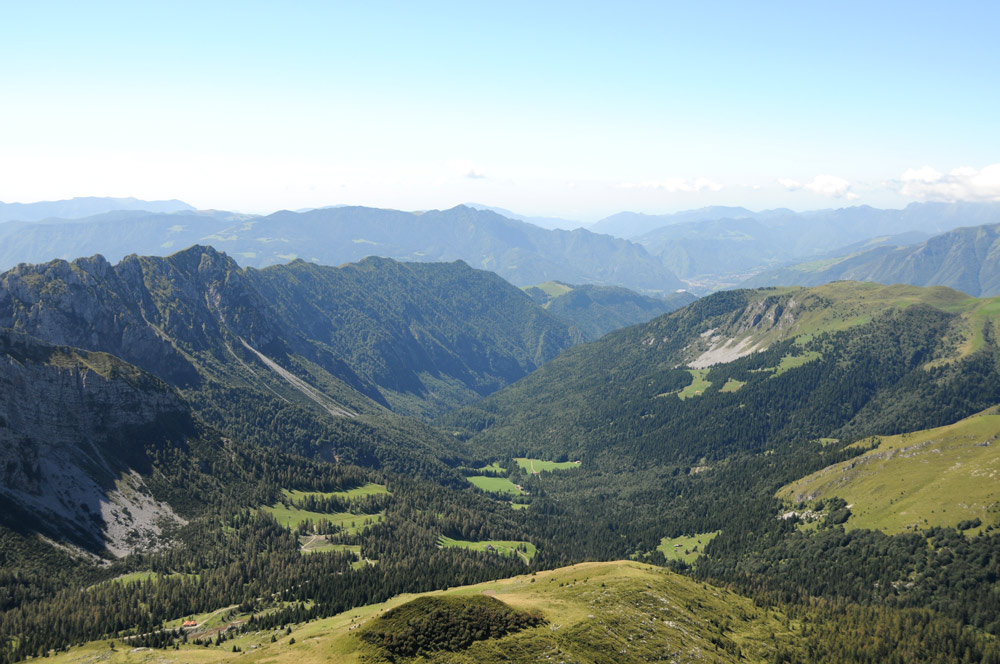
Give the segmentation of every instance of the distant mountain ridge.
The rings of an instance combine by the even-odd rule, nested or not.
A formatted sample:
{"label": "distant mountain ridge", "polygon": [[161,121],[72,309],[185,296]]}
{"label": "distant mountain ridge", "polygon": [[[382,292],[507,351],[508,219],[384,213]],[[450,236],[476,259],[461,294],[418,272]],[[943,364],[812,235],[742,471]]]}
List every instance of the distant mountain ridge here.
{"label": "distant mountain ridge", "polygon": [[916,245],[897,247],[883,246],[822,261],[810,262],[766,272],[749,279],[744,285],[751,287],[785,285],[813,286],[840,280],[873,281],[883,283],[903,283],[921,286],[949,286],[973,296],[992,296],[1000,294],[1000,224],[960,228],[933,237]]}
{"label": "distant mountain ridge", "polygon": [[176,199],[156,201],[147,201],[134,198],[86,197],[79,197],[71,199],[56,201],[47,201],[31,203],[0,203],[0,222],[13,221],[35,221],[52,218],[65,219],[74,219],[87,217],[107,212],[122,210],[140,210],[152,213],[165,213],[195,211],[194,207]]}
{"label": "distant mountain ridge", "polygon": [[194,244],[211,244],[225,251],[243,265],[257,267],[284,263],[297,258],[321,264],[338,265],[376,255],[404,261],[435,262],[461,260],[476,268],[493,271],[520,287],[552,280],[583,284],[618,285],[644,292],[667,293],[684,288],[683,282],[637,244],[580,229],[572,231],[547,230],[491,212],[460,206],[449,210],[414,213],[358,207],[324,208],[301,213],[283,211],[264,217],[248,217],[244,215],[191,213],[132,216],[125,220],[113,215],[80,221],[33,224],[0,224],[0,267],[98,253],[115,262],[132,253],[161,256]]}
{"label": "distant mountain ridge", "polygon": [[743,207],[713,206],[661,215],[626,212],[614,214],[591,225],[589,230],[627,239],[635,239],[673,225],[728,220],[753,219],[770,228],[792,228],[796,225],[812,226],[811,230],[821,230],[835,222],[844,227],[849,234],[862,234],[867,237],[911,231],[940,232],[961,226],[984,223],[998,214],[1000,204],[968,202],[922,202],[909,204],[904,209],[880,209],[865,205],[831,209],[821,209],[798,212],[785,208],[753,211]]}
{"label": "distant mountain ridge", "polygon": [[593,341],[616,329],[648,321],[660,315],[683,307],[697,299],[693,294],[682,291],[660,298],[642,295],[623,288],[591,285],[574,286],[556,282],[550,282],[525,288],[525,292],[536,302],[544,306],[547,311],[556,317],[574,326],[583,341]]}
{"label": "distant mountain ridge", "polygon": [[757,213],[742,207],[718,206],[708,206],[708,207],[668,214],[658,215],[625,211],[603,218],[590,226],[588,230],[624,238],[634,238],[668,225],[679,223],[689,223],[722,219],[753,219],[768,212]]}
{"label": "distant mountain ridge", "polygon": [[535,216],[523,215],[504,208],[474,203],[465,203],[464,205],[471,208],[479,210],[488,210],[510,219],[527,222],[540,227],[552,230],[571,230],[586,227],[586,224],[573,220],[556,217]]}
{"label": "distant mountain ridge", "polygon": [[[464,261],[476,268],[491,270],[520,287],[549,281],[598,286],[618,286],[656,297],[685,289],[700,295],[741,284],[762,272],[809,261],[856,253],[877,245],[904,244],[960,227],[1000,223],[1000,203],[930,203],[914,203],[901,210],[882,210],[864,206],[797,212],[785,209],[754,211],[741,207],[715,206],[665,215],[649,215],[625,212],[610,216],[587,229],[557,230],[566,220],[526,216],[478,204],[447,209],[412,212],[341,205],[259,216],[217,211],[150,212],[134,209],[119,209],[76,220],[12,221],[0,224],[0,270],[14,265],[100,253],[114,262],[130,254],[164,255],[197,243],[220,247],[242,265],[258,267],[284,263],[297,258],[318,264],[337,265],[376,255],[409,262]],[[145,202],[129,199],[98,199],[104,206],[141,207]]]}
{"label": "distant mountain ridge", "polygon": [[591,227],[617,233],[642,245],[695,289],[708,290],[730,287],[744,282],[754,274],[783,265],[829,256],[837,247],[844,247],[843,254],[876,238],[913,238],[914,234],[932,235],[963,226],[1000,222],[1000,203],[914,203],[901,210],[882,210],[864,206],[796,213],[790,210],[771,210],[752,212],[743,208],[707,208],[672,215],[652,216],[628,214],[611,217]]}

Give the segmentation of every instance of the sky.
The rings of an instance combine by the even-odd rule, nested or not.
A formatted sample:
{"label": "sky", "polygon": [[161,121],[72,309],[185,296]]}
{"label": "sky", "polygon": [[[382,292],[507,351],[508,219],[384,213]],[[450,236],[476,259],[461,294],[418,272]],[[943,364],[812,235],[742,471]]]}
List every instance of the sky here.
{"label": "sky", "polygon": [[544,2],[154,2],[0,2],[0,202],[27,202],[94,195],[182,200],[200,208],[259,213],[343,203],[413,210],[475,202],[520,212],[590,222],[622,210],[659,214],[709,205],[807,209],[861,205],[898,208],[919,200],[1000,200],[1000,2]]}

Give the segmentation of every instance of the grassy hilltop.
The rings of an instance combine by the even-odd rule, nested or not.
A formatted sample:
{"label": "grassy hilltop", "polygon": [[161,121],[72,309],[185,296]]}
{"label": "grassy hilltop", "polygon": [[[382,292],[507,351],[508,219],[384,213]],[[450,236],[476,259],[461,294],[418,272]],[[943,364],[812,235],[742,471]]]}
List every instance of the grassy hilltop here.
{"label": "grassy hilltop", "polygon": [[[701,662],[774,662],[854,661],[876,653],[912,662],[926,639],[946,638],[981,661],[1000,661],[996,644],[929,612],[816,608],[809,611],[759,606],[746,597],[653,566],[628,561],[588,563],[485,583],[414,595],[401,595],[383,603],[355,608],[333,617],[280,629],[232,633],[230,639],[204,646],[186,644],[174,649],[131,648],[125,643],[92,642],[52,656],[53,664],[152,662],[210,663],[228,661],[306,664],[320,663],[443,662],[469,664],[556,661],[602,664],[627,664],[654,661]],[[382,645],[395,631],[412,637],[415,630],[435,623],[419,620],[432,611],[455,617],[458,628],[473,628],[457,649],[435,648],[411,657],[394,654]],[[461,620],[474,620],[485,604],[493,604],[492,615],[535,616],[534,626],[524,626],[499,638],[489,638]],[[220,623],[219,612],[198,617],[200,625],[190,633],[211,640],[228,627],[238,626],[245,616]],[[865,622],[876,616],[882,619],[881,627]]]}

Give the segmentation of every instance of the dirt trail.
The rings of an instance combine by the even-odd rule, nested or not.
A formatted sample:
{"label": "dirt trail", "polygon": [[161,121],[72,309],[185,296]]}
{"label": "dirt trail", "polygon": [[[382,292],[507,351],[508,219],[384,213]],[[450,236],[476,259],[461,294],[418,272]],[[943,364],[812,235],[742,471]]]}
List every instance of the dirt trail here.
{"label": "dirt trail", "polygon": [[313,545],[317,540],[321,540],[326,541],[325,535],[319,535],[313,534],[308,541],[301,545],[301,551],[307,551],[309,546]]}

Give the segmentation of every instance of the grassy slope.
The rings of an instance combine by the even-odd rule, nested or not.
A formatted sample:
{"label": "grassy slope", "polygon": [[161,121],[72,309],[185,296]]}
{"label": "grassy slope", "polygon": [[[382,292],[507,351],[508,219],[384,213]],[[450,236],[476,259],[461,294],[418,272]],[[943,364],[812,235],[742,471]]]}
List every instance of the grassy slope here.
{"label": "grassy slope", "polygon": [[487,476],[470,476],[465,479],[484,492],[512,495],[523,495],[523,491],[507,478]]}
{"label": "grassy slope", "polygon": [[[440,547],[445,548],[454,547],[483,552],[491,551],[501,555],[509,556],[516,555],[522,559],[525,563],[529,563],[537,551],[535,545],[530,542],[521,540],[489,540],[476,542],[472,541],[460,540],[442,536],[438,541]],[[519,551],[517,546],[523,546],[527,550]]]}
{"label": "grassy slope", "polygon": [[563,462],[547,461],[539,459],[527,458],[514,458],[523,472],[536,473],[573,469],[579,467],[581,463],[580,461],[569,461]]}
{"label": "grassy slope", "polygon": [[1000,312],[1000,298],[974,298],[958,291],[941,286],[927,288],[905,285],[886,286],[867,282],[838,282],[805,290],[815,296],[832,300],[837,306],[806,312],[799,316],[788,336],[802,336],[806,339],[821,332],[848,328],[871,321],[873,315],[888,308],[903,309],[916,304],[925,304],[950,313],[960,314],[963,322],[959,327],[963,338],[954,355],[945,361],[965,357],[985,346],[984,327],[989,326],[995,333],[998,329],[997,322]]}
{"label": "grassy slope", "polygon": [[328,514],[310,511],[279,504],[272,506],[266,506],[260,509],[271,514],[277,520],[279,524],[287,528],[296,528],[300,523],[310,520],[314,523],[325,521],[344,528],[346,533],[356,533],[364,530],[367,525],[380,522],[384,515],[380,513],[374,514],[360,514],[344,513]]}
{"label": "grassy slope", "polygon": [[975,310],[989,301],[976,299],[958,291],[944,287],[925,288],[905,285],[886,286],[881,284],[866,282],[836,282],[812,288],[780,287],[770,292],[776,295],[787,294],[802,305],[795,313],[794,322],[788,327],[778,326],[759,336],[757,341],[768,345],[787,338],[803,336],[807,339],[817,334],[846,329],[870,322],[875,315],[891,308],[902,309],[918,304],[925,304],[952,313],[962,313],[972,316]]}
{"label": "grassy slope", "polygon": [[996,480],[1000,467],[1000,416],[995,408],[984,413],[944,427],[876,439],[878,447],[860,457],[828,467],[782,488],[777,496],[796,502],[837,496],[845,500],[851,507],[852,515],[845,527],[876,529],[895,534],[916,527],[953,526],[962,521],[978,517],[986,524],[1000,523],[1000,484]]}
{"label": "grassy slope", "polygon": [[679,560],[689,564],[693,563],[701,554],[708,543],[718,535],[720,531],[670,538],[664,537],[657,549],[662,552],[667,560]]}
{"label": "grassy slope", "polygon": [[[924,304],[951,313],[963,314],[966,320],[969,336],[981,336],[982,323],[994,309],[1000,308],[1000,299],[978,299],[946,287],[933,287],[927,288],[905,285],[885,285],[868,282],[836,282],[811,288],[781,287],[760,291],[755,300],[765,296],[786,297],[797,302],[791,324],[772,326],[762,333],[755,330],[747,330],[734,334],[731,338],[737,340],[745,338],[752,340],[756,348],[763,348],[788,338],[800,338],[803,343],[817,334],[842,330],[868,323],[874,316],[891,309],[905,309],[916,304]],[[962,356],[979,348],[981,344],[963,349]]]}
{"label": "grassy slope", "polygon": [[283,494],[292,500],[299,500],[309,496],[313,496],[319,498],[339,498],[345,500],[355,499],[373,495],[381,495],[390,493],[384,484],[368,483],[366,485],[345,491],[333,492],[306,492],[298,490],[283,490]]}
{"label": "grassy slope", "polygon": [[683,389],[678,393],[678,397],[682,400],[700,395],[711,386],[711,382],[705,379],[708,369],[692,369],[688,371],[692,374],[692,383]]}
{"label": "grassy slope", "polygon": [[[456,596],[489,593],[516,609],[541,611],[550,624],[495,640],[476,643],[461,653],[441,653],[424,661],[473,662],[477,663],[559,661],[632,663],[650,661],[676,653],[675,659],[714,662],[735,662],[737,648],[748,662],[768,661],[777,642],[786,641],[798,632],[799,625],[776,612],[758,608],[747,598],[653,567],[633,562],[585,563],[566,568],[426,594]],[[402,595],[384,603],[353,609],[337,616],[295,627],[290,636],[279,630],[247,634],[216,647],[182,646],[180,650],[140,650],[135,652],[119,643],[116,651],[111,653],[106,640],[89,643],[51,658],[57,664],[140,662],[215,662],[238,658],[242,661],[306,664],[334,661],[347,663],[384,661],[375,649],[359,640],[356,627],[417,596]],[[233,644],[244,652],[232,653]],[[269,642],[272,634],[278,636],[275,643]]]}
{"label": "grassy slope", "polygon": [[572,291],[573,287],[559,282],[549,281],[536,285],[535,287],[542,291],[551,298],[554,298]]}

